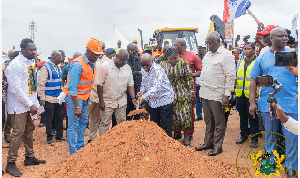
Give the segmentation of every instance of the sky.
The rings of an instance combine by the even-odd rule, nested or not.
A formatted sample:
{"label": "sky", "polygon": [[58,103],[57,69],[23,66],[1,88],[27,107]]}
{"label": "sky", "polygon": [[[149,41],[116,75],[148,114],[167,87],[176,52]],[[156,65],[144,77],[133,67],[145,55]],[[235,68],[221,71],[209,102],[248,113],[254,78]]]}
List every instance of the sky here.
{"label": "sky", "polygon": [[[193,27],[198,28],[199,32],[196,36],[198,43],[205,40],[210,24],[210,16],[216,15],[223,20],[223,12],[224,0],[153,0],[149,1],[143,0],[112,0],[108,1],[100,0],[86,0],[82,1],[76,0],[14,0],[13,3],[9,0],[2,0],[2,51],[8,52],[14,46],[20,51],[20,43],[23,38],[30,38],[29,23],[33,20],[36,26],[35,39],[35,43],[41,60],[46,60],[53,50],[57,50],[61,49],[65,51],[67,57],[72,57],[75,52],[85,53],[85,45],[91,37],[104,41],[111,37],[115,26],[122,35],[129,41],[136,39],[140,42],[141,38],[138,28],[143,29],[143,39],[144,43],[148,43],[155,30],[160,28]],[[250,9],[257,19],[267,25],[277,25],[291,30],[293,16],[298,13],[298,0],[251,0],[251,5]],[[257,30],[257,25],[255,21],[248,13],[234,20],[234,36],[238,35],[243,36],[250,35],[250,41],[254,41],[255,34]],[[105,46],[115,48],[117,44],[114,46]],[[123,48],[128,44],[122,44]]]}

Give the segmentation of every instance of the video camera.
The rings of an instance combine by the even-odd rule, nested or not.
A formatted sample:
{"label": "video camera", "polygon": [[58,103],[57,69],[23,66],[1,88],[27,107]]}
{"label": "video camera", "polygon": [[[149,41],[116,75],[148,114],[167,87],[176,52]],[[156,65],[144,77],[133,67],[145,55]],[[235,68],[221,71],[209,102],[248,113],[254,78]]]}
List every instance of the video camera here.
{"label": "video camera", "polygon": [[277,104],[277,100],[276,99],[275,94],[281,90],[282,84],[280,82],[279,83],[275,77],[273,80],[273,77],[268,75],[264,75],[266,76],[262,76],[256,77],[256,83],[259,87],[260,86],[270,87],[274,89],[274,91],[273,93],[269,93],[269,98],[267,100],[268,103],[270,103],[270,107],[272,112],[272,117],[276,117],[277,116],[276,111],[272,104],[274,103]]}

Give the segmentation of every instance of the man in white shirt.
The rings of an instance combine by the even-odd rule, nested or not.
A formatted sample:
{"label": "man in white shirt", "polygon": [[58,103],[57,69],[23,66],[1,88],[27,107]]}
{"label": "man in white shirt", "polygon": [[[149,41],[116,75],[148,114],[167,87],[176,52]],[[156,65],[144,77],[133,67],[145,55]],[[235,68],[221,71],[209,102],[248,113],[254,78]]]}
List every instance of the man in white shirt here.
{"label": "man in white shirt", "polygon": [[[97,128],[99,128],[100,117],[103,117],[104,113],[105,112],[100,112],[99,103],[99,98],[97,92],[97,86],[96,81],[93,85],[93,87],[90,94],[90,101],[88,106],[87,113],[89,120],[89,138],[88,143],[97,138]],[[95,68],[96,74],[97,77],[99,74],[99,70],[102,64],[106,61],[110,60],[110,59],[103,55],[103,56],[97,59]]]}
{"label": "man in white shirt", "polygon": [[37,107],[39,107],[39,103],[37,99],[37,89],[36,72],[35,65],[33,60],[37,54],[36,51],[36,47],[32,40],[28,39],[23,39],[20,44],[21,50],[21,54],[14,59],[10,64],[5,71],[6,76],[8,84],[7,97],[7,106],[8,112],[11,116],[12,126],[13,127],[7,160],[6,172],[13,176],[18,177],[23,175],[17,168],[15,163],[18,157],[18,151],[23,138],[25,150],[25,157],[24,166],[36,165],[40,164],[44,164],[47,162],[44,160],[39,160],[34,156],[33,145],[33,131],[35,130],[35,126],[31,116],[37,114]]}
{"label": "man in white shirt", "polygon": [[117,124],[118,124],[126,120],[127,95],[126,92],[128,90],[134,104],[136,104],[136,101],[134,89],[134,83],[133,78],[132,71],[129,65],[127,64],[129,55],[126,49],[121,49],[114,59],[104,62],[101,66],[95,78],[95,82],[97,85],[97,93],[98,91],[100,109],[105,112],[105,116],[100,118],[99,135],[105,134],[109,129],[110,124],[112,119],[112,114],[114,113],[116,118]]}
{"label": "man in white shirt", "polygon": [[209,52],[206,53],[203,59],[203,65],[202,70],[200,76],[200,98],[202,98],[203,107],[205,124],[206,124],[205,136],[203,145],[195,148],[197,152],[208,149],[213,149],[207,154],[210,156],[214,156],[222,153],[222,144],[224,139],[225,133],[225,109],[229,104],[229,98],[234,88],[235,80],[235,61],[234,57],[231,52],[224,48],[224,46],[220,44],[220,35],[217,31],[212,31],[208,36],[207,41]]}

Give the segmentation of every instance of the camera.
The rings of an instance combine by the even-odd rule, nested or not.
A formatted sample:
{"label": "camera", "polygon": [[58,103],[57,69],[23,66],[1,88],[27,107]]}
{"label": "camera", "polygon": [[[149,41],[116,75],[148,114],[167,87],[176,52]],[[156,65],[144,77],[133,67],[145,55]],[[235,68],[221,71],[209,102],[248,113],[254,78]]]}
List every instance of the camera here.
{"label": "camera", "polygon": [[282,84],[279,82],[278,82],[276,78],[271,78],[273,77],[268,75],[266,76],[260,76],[256,78],[256,81],[257,85],[261,86],[270,87],[274,89],[274,91],[273,93],[269,93],[269,98],[267,100],[268,103],[270,103],[270,107],[272,112],[272,117],[276,117],[277,116],[275,108],[273,107],[273,103],[277,104],[277,100],[275,96],[275,94],[281,90]]}

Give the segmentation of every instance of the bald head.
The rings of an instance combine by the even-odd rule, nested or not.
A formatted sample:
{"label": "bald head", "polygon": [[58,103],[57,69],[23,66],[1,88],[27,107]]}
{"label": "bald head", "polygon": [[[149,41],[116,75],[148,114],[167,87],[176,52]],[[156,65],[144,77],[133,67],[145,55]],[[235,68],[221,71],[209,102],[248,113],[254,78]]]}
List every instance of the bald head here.
{"label": "bald head", "polygon": [[150,54],[146,53],[142,55],[141,61],[143,69],[147,72],[149,72],[150,68],[151,68],[153,63],[152,56]]}
{"label": "bald head", "polygon": [[126,56],[127,55],[128,57],[128,51],[125,49],[120,49],[118,53],[118,55],[121,59],[121,56]]}
{"label": "bald head", "polygon": [[73,59],[74,59],[82,55],[80,52],[75,52],[73,55]]}
{"label": "bald head", "polygon": [[177,43],[183,46],[186,46],[186,42],[183,38],[179,38],[174,42]]}
{"label": "bald head", "polygon": [[15,57],[10,56],[16,51],[13,49],[12,49],[8,51],[8,56],[10,60],[13,60]]}
{"label": "bald head", "polygon": [[186,49],[186,41],[182,38],[178,38],[174,43],[174,47],[178,50],[178,54],[182,55],[186,53],[187,52]]}
{"label": "bald head", "polygon": [[141,60],[142,63],[150,63],[152,60],[152,56],[150,54],[146,53],[142,55]]}
{"label": "bald head", "polygon": [[14,53],[15,51],[15,49],[12,49],[8,51],[8,55],[10,55]]}
{"label": "bald head", "polygon": [[211,32],[208,36],[207,39],[209,38],[217,41],[218,40],[220,40],[220,34],[216,31]]}
{"label": "bald head", "polygon": [[137,45],[133,43],[129,43],[127,46],[127,50],[129,54],[129,58],[133,60],[135,60],[136,56],[137,58],[138,52],[138,46]]}
{"label": "bald head", "polygon": [[270,33],[270,39],[272,43],[272,47],[271,47],[272,49],[270,50],[275,51],[284,51],[285,49],[285,45],[286,47],[289,40],[288,34],[287,34],[286,30],[280,27],[276,27],[278,28],[274,28]]}
{"label": "bald head", "polygon": [[131,51],[139,49],[138,48],[138,46],[137,45],[133,43],[129,43],[127,46],[127,51],[130,50]]}
{"label": "bald head", "polygon": [[51,60],[50,58],[51,62],[52,62],[57,65],[62,62],[62,55],[60,51],[56,50],[54,51],[53,51],[51,55]]}
{"label": "bald head", "polygon": [[274,28],[272,31],[271,29],[270,36],[270,37],[274,37],[272,36],[277,35],[282,32],[286,32],[286,30],[285,29],[281,27],[276,27],[278,28]]}

